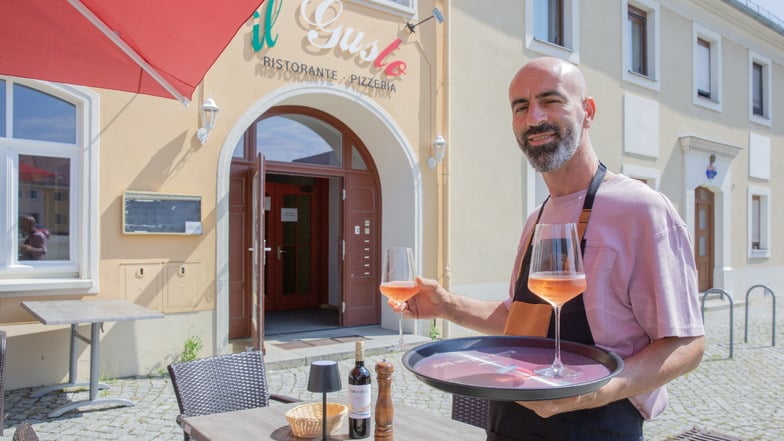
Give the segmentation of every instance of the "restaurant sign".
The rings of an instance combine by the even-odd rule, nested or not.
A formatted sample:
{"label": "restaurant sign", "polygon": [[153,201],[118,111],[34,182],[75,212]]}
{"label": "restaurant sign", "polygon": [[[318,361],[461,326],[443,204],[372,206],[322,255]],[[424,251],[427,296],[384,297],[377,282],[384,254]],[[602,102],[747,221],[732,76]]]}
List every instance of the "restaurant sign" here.
{"label": "restaurant sign", "polygon": [[[308,27],[304,38],[308,47],[326,51],[335,51],[345,58],[356,58],[359,65],[366,64],[370,72],[356,73],[340,77],[336,70],[288,59],[270,57],[266,55],[262,57],[262,66],[266,68],[319,78],[329,81],[338,81],[344,77],[349,85],[379,89],[396,92],[394,80],[406,73],[407,64],[404,60],[396,59],[395,53],[402,43],[401,38],[396,38],[383,45],[379,40],[367,41],[365,32],[343,25],[340,19],[344,7],[340,0],[321,0],[317,2],[309,0],[302,0],[299,7],[299,16]],[[251,36],[251,45],[255,53],[277,45],[279,36],[274,29],[281,12],[283,0],[266,0],[263,17],[259,11],[254,13]],[[383,72],[383,79],[373,76]]]}

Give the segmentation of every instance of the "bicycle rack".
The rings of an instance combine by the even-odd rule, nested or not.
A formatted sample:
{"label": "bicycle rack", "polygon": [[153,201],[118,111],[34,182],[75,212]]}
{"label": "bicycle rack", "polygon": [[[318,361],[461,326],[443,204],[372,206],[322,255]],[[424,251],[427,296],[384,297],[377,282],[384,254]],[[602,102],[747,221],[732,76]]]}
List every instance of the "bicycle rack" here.
{"label": "bicycle rack", "polygon": [[729,332],[729,358],[733,358],[733,349],[734,339],[733,337],[734,321],[733,317],[734,303],[731,295],[722,289],[717,288],[713,288],[706,291],[702,293],[702,318],[704,324],[704,319],[705,303],[706,297],[710,294],[720,294],[723,299],[726,295],[730,305],[729,310],[730,315]]}
{"label": "bicycle rack", "polygon": [[776,298],[774,293],[767,285],[758,284],[749,288],[746,293],[745,314],[744,344],[747,342],[748,332],[748,325],[749,303],[749,296],[752,290],[756,288],[762,288],[764,292],[768,292],[772,297],[772,323],[771,328],[772,342],[772,346],[775,346],[776,314]]}

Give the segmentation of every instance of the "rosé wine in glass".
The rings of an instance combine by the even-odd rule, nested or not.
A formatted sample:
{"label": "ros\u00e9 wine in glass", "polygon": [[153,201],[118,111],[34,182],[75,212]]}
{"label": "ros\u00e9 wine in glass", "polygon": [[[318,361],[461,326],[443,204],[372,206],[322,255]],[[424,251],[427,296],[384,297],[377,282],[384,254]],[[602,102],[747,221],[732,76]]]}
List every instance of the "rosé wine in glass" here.
{"label": "ros\u00e9 wine in glass", "polygon": [[562,305],[575,297],[581,293],[587,288],[586,279],[584,274],[577,274],[546,272],[529,273],[528,289],[541,297],[551,304],[558,304]]}
{"label": "ros\u00e9 wine in glass", "polygon": [[390,281],[392,282],[382,283],[379,288],[382,294],[401,304],[406,301],[417,293],[419,289],[415,281]]}

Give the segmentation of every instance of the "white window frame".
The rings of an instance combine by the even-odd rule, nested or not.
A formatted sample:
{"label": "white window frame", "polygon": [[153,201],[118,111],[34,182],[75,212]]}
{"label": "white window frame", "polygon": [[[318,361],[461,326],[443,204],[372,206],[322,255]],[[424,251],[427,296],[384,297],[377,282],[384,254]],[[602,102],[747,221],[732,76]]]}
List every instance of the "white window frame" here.
{"label": "white window frame", "polygon": [[526,0],[525,5],[525,48],[537,52],[544,55],[555,57],[569,61],[576,64],[580,63],[579,42],[579,0],[563,0],[563,19],[564,45],[562,46],[547,41],[543,41],[536,38],[534,34],[535,28],[535,0]]}
{"label": "white window frame", "polygon": [[[693,23],[693,104],[715,111],[720,112],[723,110],[722,103],[722,41],[721,35],[695,23]],[[698,40],[706,41],[709,45],[710,63],[708,67],[710,74],[710,98],[699,95],[699,80],[698,76],[701,66],[697,55],[699,48]]]}
{"label": "white window frame", "polygon": [[[417,11],[417,0],[408,0],[408,6],[403,5],[398,2],[390,0],[351,0],[355,3],[363,5],[373,9],[379,10],[409,18],[415,18]],[[429,17],[430,13],[426,16]]]}
{"label": "white window frame", "polygon": [[[622,44],[623,55],[622,76],[623,80],[655,91],[660,91],[660,7],[658,2],[650,0],[623,0],[621,11],[622,27],[623,31]],[[628,8],[629,4],[645,11],[647,15],[646,19],[647,61],[649,67],[647,76],[631,71],[632,59],[631,53],[632,47],[630,25],[628,19]]]}
{"label": "white window frame", "polygon": [[[6,126],[9,132],[0,139],[0,169],[4,170],[0,183],[0,211],[0,231],[17,231],[18,225],[18,158],[20,154],[27,154],[68,158],[70,163],[69,238],[70,259],[66,261],[16,261],[17,239],[16,234],[0,234],[0,297],[10,297],[50,295],[85,294],[98,292],[99,232],[99,207],[98,203],[100,110],[100,98],[95,92],[83,87],[6,77],[0,77],[5,81],[6,93]],[[19,84],[51,95],[76,105],[76,145],[53,142],[8,138],[11,128],[13,101],[13,84]]]}
{"label": "white window frame", "polygon": [[[748,258],[769,258],[771,250],[771,235],[770,204],[771,192],[769,188],[754,186],[749,186],[748,190],[747,211],[747,236]],[[753,249],[752,244],[753,234],[753,228],[756,223],[753,214],[753,205],[752,201],[754,196],[760,197],[760,212],[759,227],[760,245],[759,249]]]}
{"label": "white window frame", "polygon": [[661,170],[653,168],[640,166],[629,164],[623,164],[622,167],[621,173],[633,179],[644,180],[647,185],[654,190],[659,191],[659,189],[661,178]]}
{"label": "white window frame", "polygon": [[[748,96],[749,101],[748,108],[750,121],[770,128],[772,124],[772,63],[770,59],[759,54],[749,51],[748,74],[748,85],[749,83]],[[755,63],[763,66],[763,98],[763,116],[754,114],[753,105],[754,88],[753,79],[753,66]]]}

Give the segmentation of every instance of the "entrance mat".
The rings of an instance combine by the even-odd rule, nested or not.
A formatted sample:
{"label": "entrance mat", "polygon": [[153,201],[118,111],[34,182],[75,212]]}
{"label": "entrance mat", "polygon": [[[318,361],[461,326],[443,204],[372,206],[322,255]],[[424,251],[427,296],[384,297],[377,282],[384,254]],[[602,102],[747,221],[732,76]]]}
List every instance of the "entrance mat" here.
{"label": "entrance mat", "polygon": [[365,337],[360,335],[349,335],[345,336],[341,336],[329,338],[315,339],[309,339],[297,340],[289,342],[279,343],[275,343],[274,346],[287,350],[310,348],[342,343],[349,343],[351,342],[369,340]]}

